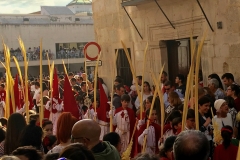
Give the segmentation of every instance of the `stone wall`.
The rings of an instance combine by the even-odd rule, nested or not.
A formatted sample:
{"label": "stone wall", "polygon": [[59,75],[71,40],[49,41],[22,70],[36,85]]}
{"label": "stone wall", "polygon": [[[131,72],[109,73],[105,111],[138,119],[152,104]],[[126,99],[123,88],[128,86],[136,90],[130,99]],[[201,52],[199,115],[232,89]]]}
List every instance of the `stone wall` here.
{"label": "stone wall", "polygon": [[[118,48],[122,48],[120,41],[122,40],[127,46],[131,48],[132,55],[132,60],[136,70],[137,75],[142,74],[143,54],[146,43],[149,42],[149,48],[147,58],[146,73],[147,77],[145,79],[151,82],[149,74],[149,69],[153,70],[157,75],[163,63],[167,63],[167,50],[165,40],[188,38],[192,35],[198,37],[195,41],[200,41],[205,31],[207,31],[207,35],[204,44],[201,60],[205,84],[206,84],[207,76],[214,72],[221,76],[224,72],[230,72],[234,74],[237,82],[240,82],[240,72],[238,72],[240,57],[239,48],[240,50],[240,39],[239,35],[240,31],[240,12],[239,8],[240,0],[217,0],[213,1],[205,0],[199,0],[215,32],[211,31],[196,1],[188,0],[181,1],[177,0],[165,1],[167,0],[158,0],[158,2],[176,29],[173,29],[156,4],[153,0],[146,0],[146,3],[135,6],[128,6],[126,8],[141,34],[143,38],[142,40],[121,6],[121,0],[93,0],[93,13],[95,33],[97,42],[101,45],[103,52],[102,61],[103,59],[103,66],[99,68],[100,70],[100,76],[106,79],[107,84],[110,86],[111,79],[107,78],[109,72],[111,71],[107,64],[113,64],[114,49]],[[223,29],[218,29],[217,24],[220,20],[223,25]],[[167,72],[168,68],[165,69]]]}
{"label": "stone wall", "polygon": [[[51,49],[52,53],[56,53],[55,47],[55,43],[87,42],[96,40],[95,39],[95,37],[93,29],[93,25],[73,24],[66,24],[44,25],[29,25],[25,24],[27,25],[0,25],[0,34],[3,38],[6,44],[11,48],[17,49],[19,46],[18,39],[19,35],[23,40],[26,48],[27,50],[30,46],[33,50],[33,47],[38,47],[40,43],[40,39],[42,38],[43,42],[43,48],[47,50]],[[0,50],[2,50],[2,45],[0,45]]]}

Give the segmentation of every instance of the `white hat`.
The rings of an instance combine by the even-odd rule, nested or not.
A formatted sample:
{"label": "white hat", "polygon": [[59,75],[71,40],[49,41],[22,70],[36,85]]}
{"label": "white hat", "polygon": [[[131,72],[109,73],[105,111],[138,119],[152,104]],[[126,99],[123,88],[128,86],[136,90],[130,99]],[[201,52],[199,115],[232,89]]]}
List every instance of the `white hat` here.
{"label": "white hat", "polygon": [[220,108],[223,104],[223,103],[227,102],[223,99],[220,99],[216,100],[214,104],[214,108],[215,108],[217,112],[221,109]]}

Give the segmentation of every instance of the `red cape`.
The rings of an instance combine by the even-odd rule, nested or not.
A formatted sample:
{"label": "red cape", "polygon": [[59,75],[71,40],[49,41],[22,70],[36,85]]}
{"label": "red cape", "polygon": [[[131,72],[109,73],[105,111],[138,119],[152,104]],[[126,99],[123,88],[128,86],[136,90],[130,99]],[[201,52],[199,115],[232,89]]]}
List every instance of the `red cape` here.
{"label": "red cape", "polygon": [[110,109],[110,105],[106,102],[108,102],[108,99],[106,95],[101,82],[99,81],[98,81],[100,101],[99,107],[96,110],[98,119],[105,122],[109,122],[111,120],[105,115],[107,115],[107,111],[108,113]]}
{"label": "red cape", "polygon": [[[152,123],[148,126],[153,126],[155,130],[155,137],[156,145],[155,143],[156,151],[155,153],[158,154],[159,152],[158,146],[158,142],[161,137],[161,129],[160,125],[159,125],[155,123]],[[145,124],[141,126],[138,132],[138,135],[136,136],[137,138],[143,133],[147,126],[146,122]],[[135,146],[135,153],[140,153],[141,151],[141,146],[137,143],[138,146],[136,147],[136,143]],[[137,151],[136,148],[138,149]],[[139,149],[140,147],[140,151]]]}
{"label": "red cape", "polygon": [[[127,107],[126,110],[127,110],[130,122],[130,131],[129,142],[130,142],[134,129],[136,121],[135,115],[134,111],[130,108]],[[135,143],[134,144],[135,140],[135,137],[133,137],[133,145],[131,153],[131,157],[134,157],[134,151],[133,153],[134,149]],[[124,111],[123,107],[120,107],[115,110],[115,114],[122,111],[123,109]],[[135,135],[136,137],[136,132]]]}
{"label": "red cape", "polygon": [[[130,137],[129,141],[130,141],[134,128],[136,120],[135,118],[135,114],[133,110],[127,107],[126,110],[127,110],[130,122]],[[124,107],[120,107],[115,110],[115,114],[125,109],[122,108]]]}

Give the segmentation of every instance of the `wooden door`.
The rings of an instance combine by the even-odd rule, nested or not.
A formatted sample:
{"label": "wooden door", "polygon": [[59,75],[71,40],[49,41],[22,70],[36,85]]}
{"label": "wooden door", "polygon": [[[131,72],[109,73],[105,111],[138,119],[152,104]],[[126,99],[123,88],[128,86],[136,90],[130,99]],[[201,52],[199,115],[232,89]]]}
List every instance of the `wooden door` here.
{"label": "wooden door", "polygon": [[[117,75],[122,77],[124,82],[123,83],[128,86],[131,86],[132,84],[132,79],[133,79],[129,63],[125,53],[124,49],[118,49],[118,55],[116,63],[117,71]],[[131,56],[130,47],[129,49],[128,47],[128,51],[130,55],[131,58]],[[116,53],[116,50],[115,51]]]}
{"label": "wooden door", "polygon": [[168,71],[169,79],[173,84],[175,83],[175,79],[178,74],[182,74],[186,77],[188,73],[190,66],[190,53],[189,44],[189,40],[170,40],[172,41],[167,41],[168,59]]}

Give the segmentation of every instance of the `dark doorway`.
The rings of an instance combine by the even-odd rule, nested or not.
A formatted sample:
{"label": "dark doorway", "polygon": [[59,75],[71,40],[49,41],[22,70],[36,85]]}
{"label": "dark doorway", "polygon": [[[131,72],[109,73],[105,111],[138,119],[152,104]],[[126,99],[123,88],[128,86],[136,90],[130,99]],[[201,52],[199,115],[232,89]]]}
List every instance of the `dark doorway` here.
{"label": "dark doorway", "polygon": [[189,71],[191,59],[190,52],[190,40],[188,39],[184,39],[180,40],[173,40],[167,41],[168,60],[168,71],[169,79],[174,85],[175,83],[175,79],[178,74],[183,74],[185,77],[186,78]]}
{"label": "dark doorway", "polygon": [[[116,62],[117,71],[117,75],[122,77],[124,82],[123,83],[128,86],[131,86],[132,84],[132,79],[133,79],[129,63],[125,53],[124,49],[118,49],[118,56]],[[131,52],[129,47],[128,50],[129,53],[131,58]],[[115,51],[116,53],[116,50]]]}

